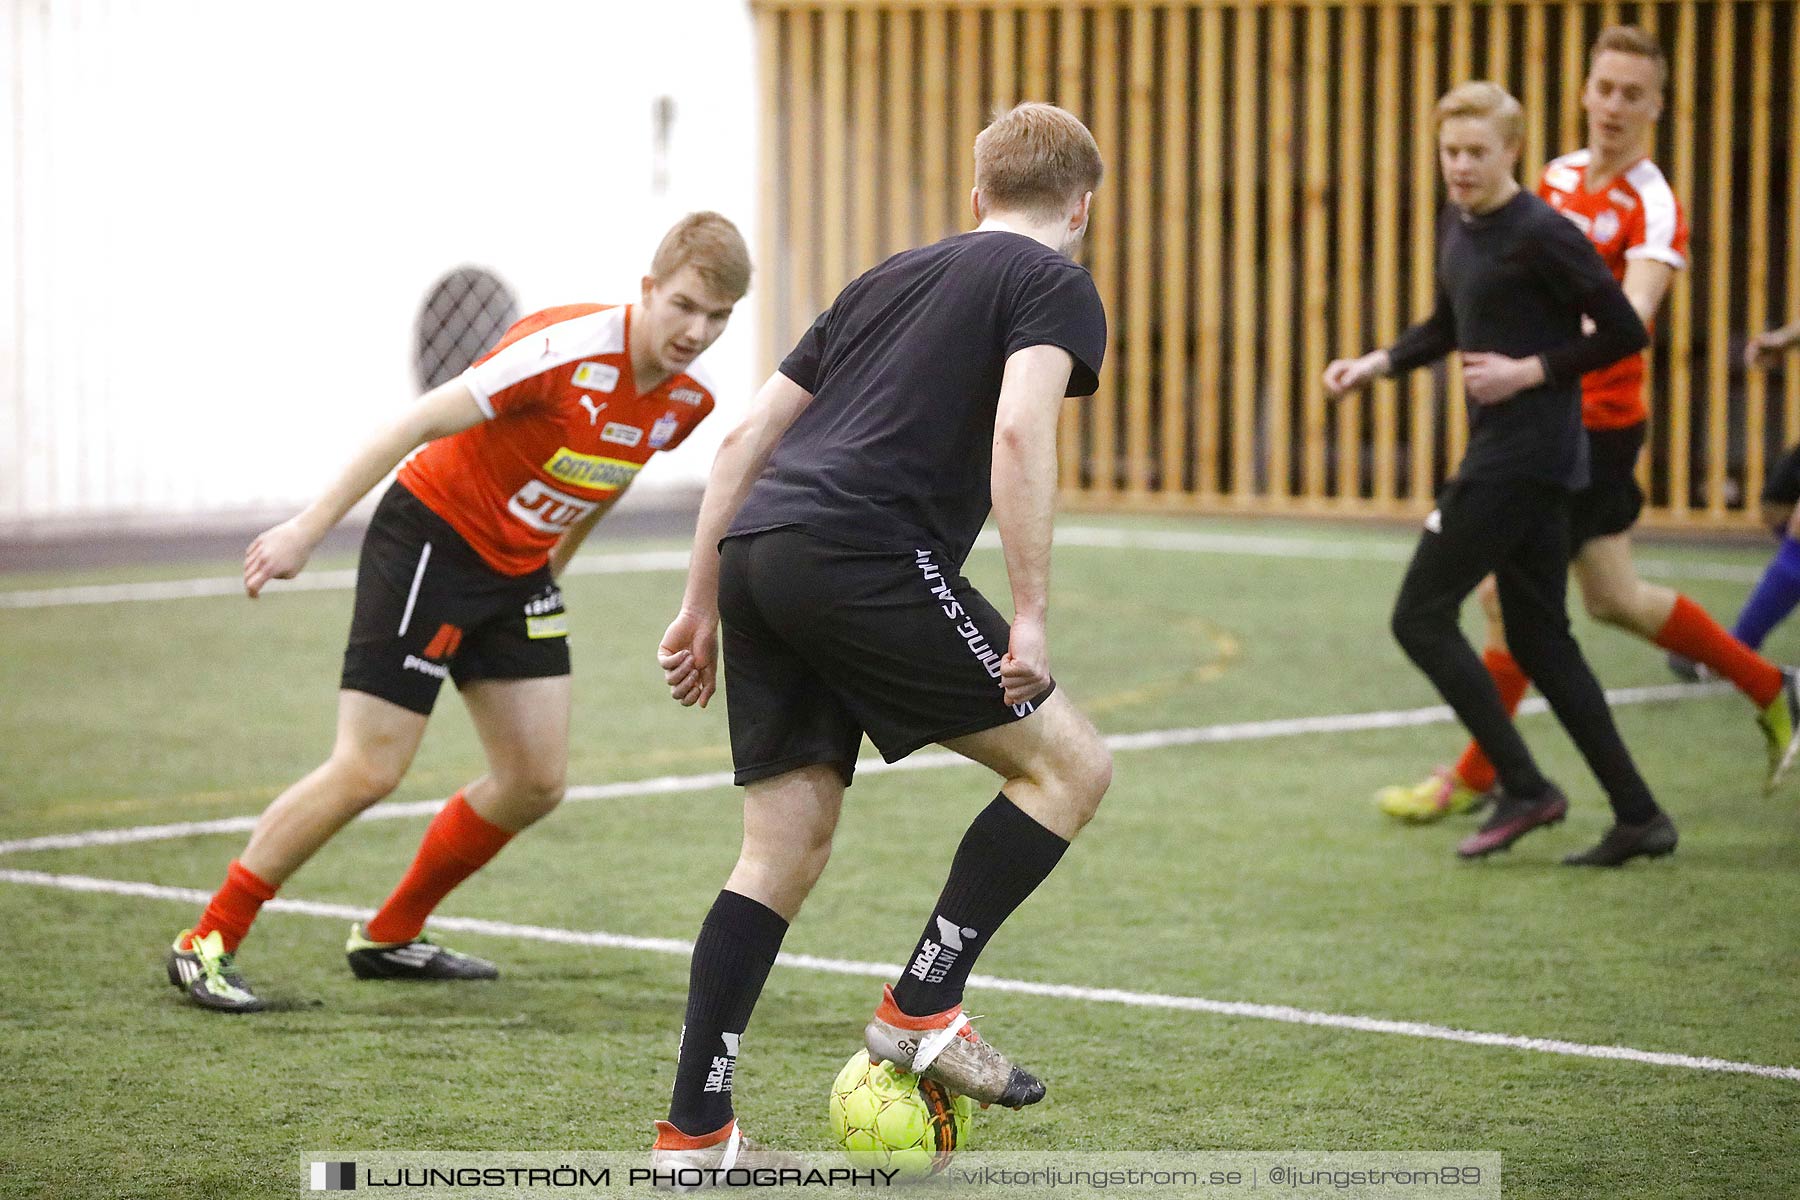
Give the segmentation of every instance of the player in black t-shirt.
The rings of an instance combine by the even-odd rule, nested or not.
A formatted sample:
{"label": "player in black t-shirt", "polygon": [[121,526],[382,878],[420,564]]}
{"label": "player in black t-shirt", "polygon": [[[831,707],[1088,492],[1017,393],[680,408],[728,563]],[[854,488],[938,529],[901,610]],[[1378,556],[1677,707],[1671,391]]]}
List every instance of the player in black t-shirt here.
{"label": "player in black t-shirt", "polygon": [[[1616,866],[1635,856],[1668,854],[1676,846],[1676,827],[1654,801],[1618,733],[1602,692],[1571,634],[1566,609],[1570,497],[1588,482],[1588,445],[1582,422],[1580,377],[1642,348],[1648,341],[1642,322],[1584,234],[1514,180],[1522,120],[1517,101],[1492,83],[1469,83],[1450,92],[1438,105],[1440,158],[1451,204],[1440,223],[1436,311],[1385,350],[1328,365],[1324,383],[1336,397],[1380,375],[1412,369],[1460,349],[1470,404],[1471,434],[1464,459],[1443,489],[1401,588],[1392,621],[1395,638],[1448,702],[1496,767],[1503,792],[1490,819],[1457,849],[1466,858],[1503,850],[1536,827],[1564,819],[1569,802],[1541,772],[1505,711],[1492,679],[1458,626],[1460,604],[1486,575],[1494,573],[1513,655],[1539,688],[1607,792],[1616,822],[1597,846],[1564,859],[1566,864]],[[1583,337],[1584,316],[1594,329]]]}
{"label": "player in black t-shirt", "polygon": [[[934,741],[994,770],[1006,783],[966,831],[924,932],[864,1031],[869,1054],[983,1102],[1018,1108],[1042,1099],[1045,1085],[974,1035],[960,1004],[969,971],[1002,922],[1046,878],[1110,784],[1111,756],[1092,725],[1051,680],[1046,643],[1046,603],[1057,470],[1056,421],[1065,396],[1093,393],[1106,344],[1105,314],[1090,275],[1073,260],[1103,167],[1093,138],[1074,116],[1047,104],[1020,104],[976,139],[975,231],[894,256],[851,283],[802,338],[719,449],[703,502],[683,606],[658,651],[674,699],[704,706],[716,687],[715,632],[721,615],[735,781],[746,788],[743,852],[698,935],[669,1121],[659,1123],[653,1159],[659,1167],[728,1165],[741,1148],[730,1095],[738,1044],[787,928],[824,867],[864,733],[890,763]],[[991,506],[1003,546],[1015,615],[1009,624],[960,572]],[[924,844],[931,832],[895,813],[895,836]]]}

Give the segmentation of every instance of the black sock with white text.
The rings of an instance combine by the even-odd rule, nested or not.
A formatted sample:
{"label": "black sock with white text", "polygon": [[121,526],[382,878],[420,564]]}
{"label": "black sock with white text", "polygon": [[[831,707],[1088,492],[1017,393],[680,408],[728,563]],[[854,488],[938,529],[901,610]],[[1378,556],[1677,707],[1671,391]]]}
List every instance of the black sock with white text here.
{"label": "black sock with white text", "polygon": [[668,1120],[686,1135],[702,1136],[721,1128],[733,1118],[732,1088],[739,1043],[788,929],[788,921],[756,900],[723,889],[705,919],[694,946],[690,968],[690,987]]}
{"label": "black sock with white text", "polygon": [[909,1016],[930,1016],[961,1004],[965,984],[978,955],[995,931],[1053,870],[1070,844],[1035,820],[1001,793],[971,824],[957,849],[947,881],[923,934],[893,990],[896,1005]]}

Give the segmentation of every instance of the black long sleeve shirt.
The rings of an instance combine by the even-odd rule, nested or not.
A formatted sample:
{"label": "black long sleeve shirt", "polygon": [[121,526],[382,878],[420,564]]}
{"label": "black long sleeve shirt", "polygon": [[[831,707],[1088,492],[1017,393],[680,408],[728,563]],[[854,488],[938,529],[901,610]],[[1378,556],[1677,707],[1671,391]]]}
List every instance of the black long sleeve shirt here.
{"label": "black long sleeve shirt", "polygon": [[[1516,358],[1539,357],[1545,367],[1546,381],[1494,405],[1468,404],[1471,434],[1457,479],[1537,479],[1575,490],[1587,486],[1589,471],[1581,402],[1581,376],[1641,350],[1650,340],[1641,320],[1585,234],[1538,197],[1524,190],[1493,212],[1472,216],[1448,205],[1440,218],[1435,310],[1428,319],[1404,332],[1388,351],[1395,374],[1426,364],[1455,350],[1495,352]],[[1582,316],[1593,320],[1593,333],[1583,336]]]}

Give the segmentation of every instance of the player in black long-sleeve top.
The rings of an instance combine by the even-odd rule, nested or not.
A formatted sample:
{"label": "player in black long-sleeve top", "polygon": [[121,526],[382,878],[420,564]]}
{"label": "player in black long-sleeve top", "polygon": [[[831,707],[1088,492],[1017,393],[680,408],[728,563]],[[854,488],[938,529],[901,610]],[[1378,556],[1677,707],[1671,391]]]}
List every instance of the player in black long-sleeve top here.
{"label": "player in black long-sleeve top", "polygon": [[1587,442],[1582,423],[1580,377],[1639,350],[1649,341],[1643,323],[1581,231],[1514,181],[1523,118],[1516,100],[1492,83],[1470,83],[1449,92],[1438,105],[1440,159],[1451,204],[1440,222],[1436,311],[1384,350],[1328,365],[1324,382],[1334,396],[1460,350],[1469,402],[1470,436],[1464,459],[1441,493],[1396,601],[1391,627],[1398,642],[1442,694],[1497,768],[1502,791],[1491,818],[1457,849],[1463,857],[1482,857],[1567,814],[1568,800],[1541,772],[1501,704],[1495,685],[1457,623],[1461,603],[1485,575],[1494,573],[1514,656],[1538,686],[1606,791],[1616,822],[1599,845],[1563,860],[1573,865],[1617,865],[1634,856],[1666,854],[1676,846],[1676,827],[1657,805],[1617,732],[1605,698],[1570,631],[1565,605],[1570,495],[1588,482]]}

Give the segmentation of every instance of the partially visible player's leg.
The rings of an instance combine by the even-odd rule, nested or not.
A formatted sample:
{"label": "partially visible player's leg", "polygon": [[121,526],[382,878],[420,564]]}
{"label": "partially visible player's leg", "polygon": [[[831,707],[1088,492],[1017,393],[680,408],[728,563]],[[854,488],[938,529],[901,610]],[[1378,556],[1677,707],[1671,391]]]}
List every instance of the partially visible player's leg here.
{"label": "partially visible player's leg", "polygon": [[1572,865],[1617,865],[1641,854],[1659,855],[1675,848],[1675,828],[1657,804],[1620,736],[1602,690],[1572,636],[1566,610],[1568,548],[1566,510],[1558,502],[1545,504],[1539,535],[1519,544],[1499,571],[1500,595],[1514,651],[1599,781],[1615,814],[1615,826],[1598,847],[1564,859]]}
{"label": "partially visible player's leg", "polygon": [[1716,623],[1697,603],[1669,588],[1644,581],[1635,571],[1628,535],[1622,533],[1593,539],[1583,546],[1574,563],[1588,613],[1599,620],[1636,633],[1671,653],[1701,664],[1731,682],[1753,702],[1767,749],[1766,789],[1773,789],[1800,749],[1800,698],[1790,677]]}
{"label": "partially visible player's leg", "polygon": [[454,795],[428,826],[417,854],[398,886],[365,928],[353,930],[348,952],[352,968],[364,978],[456,979],[491,978],[498,974],[493,965],[422,939],[424,923],[444,897],[493,858],[512,837],[554,809],[564,794],[572,688],[569,674],[542,678],[472,680],[461,692],[488,758],[489,771]]}
{"label": "partially visible player's leg", "polygon": [[1767,707],[1782,690],[1781,670],[1756,653],[1713,620],[1699,605],[1673,589],[1641,579],[1634,566],[1629,535],[1620,533],[1589,540],[1575,558],[1575,572],[1588,613],[1598,620],[1635,633],[1659,646],[1706,665],[1721,677],[1731,680],[1760,710]]}
{"label": "partially visible player's leg", "polygon": [[739,1045],[789,926],[829,859],[831,842],[863,734],[826,681],[771,622],[786,619],[789,599],[829,608],[842,590],[816,579],[819,590],[784,593],[799,566],[781,552],[794,538],[764,534],[727,540],[721,550],[720,589],[725,674],[730,682],[727,703],[736,781],[745,788],[744,837],[738,861],[703,922],[690,962],[690,983],[668,1121],[659,1121],[652,1163],[658,1167],[714,1166],[737,1155],[743,1145],[733,1109],[733,1084]]}
{"label": "partially visible player's leg", "polygon": [[[1412,823],[1425,823],[1481,807],[1497,780],[1496,771],[1476,740],[1471,738],[1453,766],[1436,768],[1425,779],[1414,784],[1384,787],[1376,793],[1376,804],[1386,814]],[[1480,658],[1495,686],[1506,714],[1513,715],[1529,687],[1529,681],[1506,647],[1504,624],[1492,575],[1485,577],[1475,591],[1487,622],[1487,643]]]}
{"label": "partially visible player's leg", "polygon": [[[841,771],[832,765],[812,765],[746,784],[743,841],[739,859],[702,924],[691,959],[689,991],[667,1125],[687,1138],[712,1137],[728,1129],[734,1119],[733,1079],[739,1046],[788,928],[827,863],[846,785]],[[672,1149],[676,1140],[664,1135],[658,1144]]]}
{"label": "partially visible player's leg", "polygon": [[405,776],[422,740],[428,717],[374,695],[346,689],[341,692],[336,740],[328,761],[279,796],[262,815],[239,861],[275,888],[280,886],[353,817],[391,793]]}
{"label": "partially visible player's leg", "polygon": [[[1065,693],[1055,692],[1022,719],[944,741],[945,746],[992,769],[1005,780],[1000,792],[964,832],[937,902],[896,983],[889,988],[864,1034],[872,1057],[884,1057],[978,1099],[1017,1108],[1042,1099],[1045,1085],[975,1036],[962,1012],[963,990],[978,957],[1010,915],[1045,881],[1097,808],[1112,780],[1112,756],[1095,729]],[[964,605],[978,598],[971,588]]]}
{"label": "partially visible player's leg", "polygon": [[226,878],[192,930],[177,935],[168,959],[168,977],[202,1007],[227,1011],[254,1011],[262,1006],[235,968],[234,954],[263,906],[286,880],[353,817],[391,792],[407,772],[428,721],[424,715],[357,690],[340,691],[337,737],[328,761],[283,792],[262,814],[243,853],[229,865]]}
{"label": "partially visible player's leg", "polygon": [[1490,675],[1457,624],[1462,603],[1521,534],[1509,499],[1513,490],[1504,484],[1459,482],[1446,489],[1434,520],[1421,539],[1397,597],[1390,624],[1395,639],[1411,660],[1424,672],[1495,765],[1502,786],[1514,796],[1530,797],[1544,795],[1550,787],[1511,721]]}
{"label": "partially visible player's leg", "polygon": [[1056,692],[1026,718],[944,742],[948,748],[993,770],[1004,781],[998,795],[975,819],[962,837],[940,896],[892,992],[897,1005],[906,1015],[922,1017],[957,1008],[977,957],[1011,913],[1048,877],[1080,830],[1091,819],[1111,782],[1111,753],[1087,718],[1064,693]]}
{"label": "partially visible player's leg", "polygon": [[390,793],[405,775],[423,735],[427,717],[382,699],[356,691],[340,691],[336,742],[327,761],[283,792],[261,815],[247,845],[193,932],[199,937],[219,930],[227,952],[235,952],[260,907],[289,877],[355,816]]}
{"label": "partially visible player's leg", "polygon": [[1748,646],[1759,647],[1773,629],[1787,618],[1800,601],[1800,535],[1790,528],[1746,601],[1734,627],[1734,634]]}
{"label": "partially visible player's leg", "polygon": [[1780,540],[1780,545],[1744,606],[1734,626],[1734,636],[1753,649],[1759,649],[1770,631],[1788,616],[1800,601],[1800,506],[1800,445],[1789,448],[1770,473],[1761,498],[1765,522]]}

